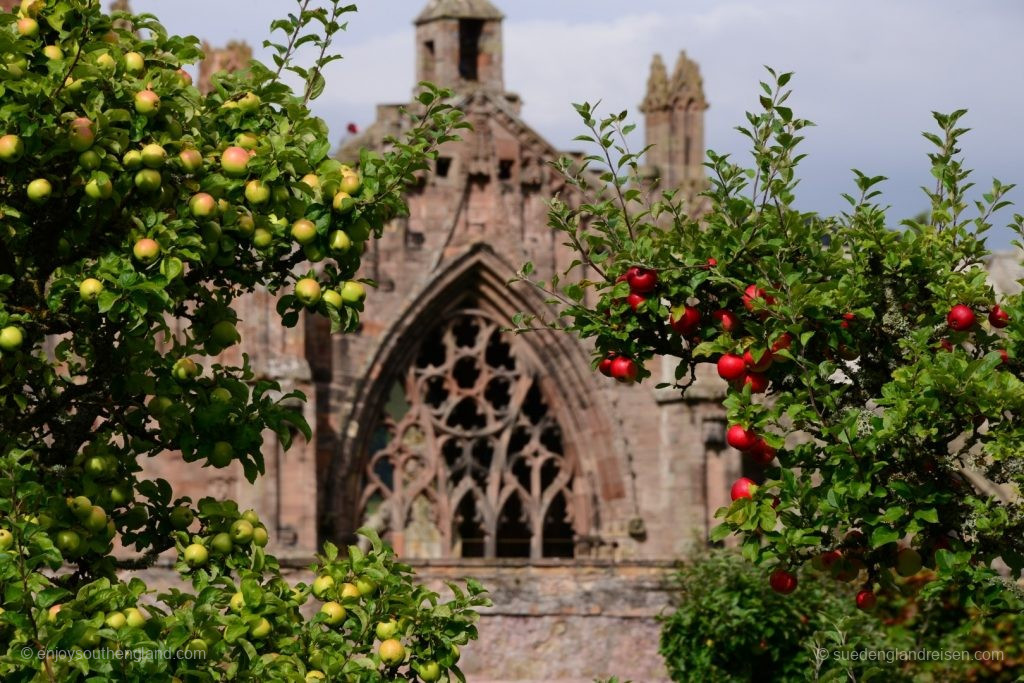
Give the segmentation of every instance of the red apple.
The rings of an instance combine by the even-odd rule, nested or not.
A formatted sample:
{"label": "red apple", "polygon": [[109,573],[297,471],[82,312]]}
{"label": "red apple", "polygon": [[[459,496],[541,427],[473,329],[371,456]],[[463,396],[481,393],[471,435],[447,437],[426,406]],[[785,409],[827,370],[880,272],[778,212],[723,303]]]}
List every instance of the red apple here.
{"label": "red apple", "polygon": [[856,605],[858,609],[865,611],[870,611],[876,606],[877,600],[875,593],[873,591],[865,589],[858,592],[856,596]]}
{"label": "red apple", "polygon": [[599,364],[598,369],[600,373],[607,377],[613,377],[611,370],[612,364],[615,359],[615,355],[609,355],[602,359]]}
{"label": "red apple", "polygon": [[762,465],[769,465],[775,458],[776,454],[776,450],[770,446],[761,438],[757,438],[753,446],[749,449],[748,453],[755,462]]}
{"label": "red apple", "polygon": [[196,218],[207,218],[216,215],[218,207],[217,202],[209,193],[201,192],[195,195],[190,199],[189,206],[192,216]]}
{"label": "red apple", "polygon": [[712,257],[707,259],[707,267],[710,268],[717,266],[718,263],[716,259]]}
{"label": "red apple", "polygon": [[1010,317],[1006,312],[1002,310],[1000,306],[996,305],[993,306],[988,315],[988,319],[991,326],[995,328],[1004,328],[1010,323]]}
{"label": "red apple", "polygon": [[636,312],[641,305],[646,302],[646,298],[639,294],[635,293],[632,293],[627,297],[627,301],[632,311]]}
{"label": "red apple", "polygon": [[612,377],[618,381],[624,383],[631,383],[636,380],[638,373],[638,369],[635,362],[630,358],[619,356],[612,361],[611,368]]}
{"label": "red apple", "polygon": [[720,309],[712,313],[712,317],[725,331],[730,332],[737,330],[740,324],[738,317],[730,311],[725,309]]}
{"label": "red apple", "polygon": [[734,354],[725,354],[719,358],[717,365],[718,373],[724,380],[731,381],[741,378],[746,372],[746,365],[742,357]]}
{"label": "red apple", "polygon": [[150,264],[158,259],[160,252],[160,245],[154,240],[150,238],[143,238],[136,242],[133,248],[133,255],[138,261],[144,264]]}
{"label": "red apple", "polygon": [[730,495],[733,501],[743,498],[751,498],[757,486],[750,478],[742,477],[734,482],[731,488]]}
{"label": "red apple", "polygon": [[11,163],[18,161],[24,153],[24,145],[21,139],[16,135],[8,134],[0,137],[0,161]]}
{"label": "red apple", "polygon": [[769,578],[770,585],[773,590],[781,594],[790,594],[797,588],[797,578],[789,572],[783,569],[776,569],[771,574]]}
{"label": "red apple", "polygon": [[750,385],[752,394],[760,394],[765,392],[769,385],[769,380],[765,374],[756,372],[748,372],[743,377],[740,387],[741,389],[743,385]]}
{"label": "red apple", "polygon": [[626,274],[626,279],[632,292],[638,294],[643,294],[652,292],[656,288],[658,281],[658,276],[656,271],[635,266],[629,269]]}
{"label": "red apple", "polygon": [[950,328],[956,331],[964,331],[969,329],[974,325],[976,318],[974,313],[971,308],[963,304],[956,304],[950,311],[947,316],[947,323]]}
{"label": "red apple", "polygon": [[750,284],[745,290],[742,300],[745,307],[748,311],[753,311],[757,304],[768,306],[776,302],[774,298],[766,295],[765,291],[761,288],[754,284]]}
{"label": "red apple", "polygon": [[192,76],[188,72],[183,69],[178,69],[177,74],[181,83],[182,87],[187,87],[192,85],[193,81]]}
{"label": "red apple", "polygon": [[999,349],[998,352],[1000,355],[1002,364],[1010,364],[1010,357],[1008,353],[1005,349]]}
{"label": "red apple", "polygon": [[781,350],[790,348],[792,343],[792,336],[787,332],[785,332],[776,339],[771,346],[770,350],[773,354]]}
{"label": "red apple", "polygon": [[939,343],[939,347],[943,350],[948,352],[952,352],[954,348],[952,344],[949,339],[943,338]]}
{"label": "red apple", "polygon": [[682,335],[688,335],[696,331],[701,319],[701,314],[698,308],[685,305],[680,308],[678,307],[672,310],[670,317],[670,325],[674,331]]}
{"label": "red apple", "polygon": [[755,372],[762,372],[766,370],[772,365],[773,359],[772,355],[770,351],[765,351],[760,355],[759,359],[755,359],[754,355],[748,348],[743,355],[743,359],[748,369]]}
{"label": "red apple", "polygon": [[92,121],[85,117],[78,117],[71,122],[70,129],[69,143],[71,148],[77,152],[83,152],[92,147],[95,140],[95,134]]}
{"label": "red apple", "polygon": [[729,427],[726,436],[727,443],[734,448],[741,451],[747,451],[753,448],[759,440],[759,438],[756,433],[738,424]]}
{"label": "red apple", "polygon": [[222,169],[230,176],[237,177],[246,175],[250,156],[248,151],[240,147],[234,146],[230,146],[222,153],[221,160]]}

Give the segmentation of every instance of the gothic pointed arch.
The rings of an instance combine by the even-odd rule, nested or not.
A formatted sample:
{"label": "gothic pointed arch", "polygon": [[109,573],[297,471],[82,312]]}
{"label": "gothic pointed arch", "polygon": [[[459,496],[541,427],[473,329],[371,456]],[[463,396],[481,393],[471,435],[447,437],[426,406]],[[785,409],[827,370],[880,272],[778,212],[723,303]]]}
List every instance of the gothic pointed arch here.
{"label": "gothic pointed arch", "polygon": [[324,511],[330,534],[341,539],[363,524],[373,526],[389,540],[400,555],[411,558],[581,557],[591,555],[599,545],[603,509],[626,501],[625,473],[616,455],[614,431],[585,353],[569,335],[547,331],[516,336],[506,330],[517,311],[540,312],[545,304],[532,293],[505,286],[512,269],[485,245],[477,245],[445,268],[409,306],[379,348],[353,404],[344,439],[330,475],[331,505]]}

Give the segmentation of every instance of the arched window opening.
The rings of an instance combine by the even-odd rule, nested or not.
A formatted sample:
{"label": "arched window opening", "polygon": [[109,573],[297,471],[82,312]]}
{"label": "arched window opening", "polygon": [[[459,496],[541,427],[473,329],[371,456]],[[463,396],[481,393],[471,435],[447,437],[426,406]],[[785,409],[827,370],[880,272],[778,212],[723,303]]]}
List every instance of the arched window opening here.
{"label": "arched window opening", "polygon": [[422,335],[407,367],[400,371],[378,412],[369,442],[358,518],[380,531],[402,557],[413,558],[510,558],[573,557],[576,535],[572,503],[577,482],[575,462],[567,457],[562,431],[548,394],[540,375],[517,349],[521,342],[502,330],[502,325],[485,312],[468,308],[445,317]]}

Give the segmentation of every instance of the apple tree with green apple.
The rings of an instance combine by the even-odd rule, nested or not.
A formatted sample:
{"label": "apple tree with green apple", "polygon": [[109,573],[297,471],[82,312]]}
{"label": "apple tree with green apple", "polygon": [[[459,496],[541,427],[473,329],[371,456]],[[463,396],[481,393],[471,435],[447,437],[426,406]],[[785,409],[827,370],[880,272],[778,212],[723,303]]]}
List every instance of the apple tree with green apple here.
{"label": "apple tree with green apple", "polygon": [[[271,26],[282,42],[268,41],[274,67],[254,62],[243,72],[215,75],[209,94],[200,93],[184,68],[202,58],[197,39],[170,36],[152,15],[105,14],[97,0],[24,0],[16,12],[0,12],[0,678],[7,680],[257,680],[416,681],[461,680],[458,649],[476,636],[476,609],[488,602],[479,584],[452,585],[452,601],[415,584],[412,575],[370,531],[370,551],[326,545],[313,566],[313,585],[289,582],[267,547],[269,532],[257,515],[228,500],[177,497],[167,481],[145,477],[141,460],[180,452],[185,461],[217,470],[238,462],[251,482],[263,472],[262,435],[271,432],[288,448],[294,431],[310,437],[309,427],[277,384],[254,377],[247,355],[238,368],[216,358],[224,349],[241,343],[233,301],[260,288],[278,294],[281,324],[294,327],[301,315],[329,315],[334,332],[355,329],[367,290],[356,278],[363,250],[389,219],[405,210],[400,194],[440,145],[466,126],[444,92],[425,84],[408,134],[382,155],[365,154],[357,170],[329,158],[328,130],[308,106],[325,88],[323,68],[338,57],[330,47],[352,5],[300,0],[294,12]],[[134,571],[152,566],[161,556],[175,558],[174,567],[193,588],[155,594]],[[96,647],[122,651],[175,653],[172,657],[96,658],[82,656]],[[314,59],[308,67],[296,62],[298,50]]]}
{"label": "apple tree with green apple", "polygon": [[[560,316],[550,321],[522,316],[515,322],[522,331],[542,325],[570,331],[593,344],[595,371],[625,383],[649,380],[654,357],[669,365],[660,388],[688,389],[700,364],[711,363],[726,383],[727,442],[763,469],[763,478],[737,480],[710,540],[738,536],[744,556],[765,567],[765,586],[785,595],[798,589],[796,569],[806,564],[859,587],[855,604],[865,611],[907,587],[903,579],[928,567],[935,576],[922,590],[922,598],[955,589],[963,603],[994,611],[1020,609],[1024,543],[1024,422],[1024,307],[1019,294],[998,297],[988,280],[986,239],[995,213],[1007,207],[1010,187],[998,181],[969,201],[970,177],[959,152],[964,111],[934,115],[939,131],[924,135],[932,145],[927,217],[891,223],[879,189],[885,178],[855,171],[846,211],[831,217],[800,210],[796,196],[801,141],[810,124],[786,106],[791,75],[771,71],[756,112],[738,130],[752,144],[751,166],[710,151],[706,156],[707,184],[696,204],[686,205],[679,193],[652,186],[639,152],[629,151],[627,113],[599,118],[592,105],[576,105],[589,133],[578,137],[598,150],[579,163],[564,158],[557,168],[586,198],[580,205],[554,200],[549,219],[578,257],[568,271],[540,282],[528,263],[516,279],[545,290]],[[1024,217],[1013,214],[1010,225],[1020,248]]]}

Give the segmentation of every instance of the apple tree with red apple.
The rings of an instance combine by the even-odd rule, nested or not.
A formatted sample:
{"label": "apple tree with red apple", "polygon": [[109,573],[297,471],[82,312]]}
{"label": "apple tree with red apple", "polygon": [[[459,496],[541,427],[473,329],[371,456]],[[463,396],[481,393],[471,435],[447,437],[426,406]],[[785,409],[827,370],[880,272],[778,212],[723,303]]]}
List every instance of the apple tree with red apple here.
{"label": "apple tree with red apple", "polygon": [[[255,62],[239,73],[215,75],[208,95],[196,89],[184,68],[202,58],[197,39],[170,36],[152,15],[104,14],[97,0],[23,0],[17,12],[0,12],[0,678],[7,680],[418,680],[461,679],[458,648],[475,637],[476,608],[488,602],[480,585],[455,586],[449,603],[420,585],[370,531],[370,551],[326,545],[313,564],[313,585],[289,582],[267,548],[271,534],[257,514],[228,500],[177,497],[167,481],[145,476],[142,459],[180,456],[211,471],[237,463],[250,481],[263,474],[263,435],[272,431],[287,449],[295,431],[311,438],[308,425],[276,383],[255,377],[247,355],[239,367],[216,357],[225,349],[241,343],[233,301],[260,288],[276,294],[281,325],[294,326],[302,315],[328,315],[336,332],[355,329],[366,292],[356,275],[366,243],[405,208],[400,195],[442,142],[456,139],[462,116],[446,103],[451,94],[425,85],[409,132],[382,155],[364,154],[357,170],[333,161],[325,122],[311,115],[308,103],[324,91],[323,68],[338,57],[330,47],[352,5],[299,1],[295,12],[271,26],[285,40],[269,42],[274,68]],[[193,589],[157,593],[131,572],[152,566],[163,557]],[[174,657],[87,657],[84,652],[98,647],[135,652],[170,651]],[[314,54],[312,66],[300,66],[294,58],[299,47]]]}
{"label": "apple tree with red apple", "polygon": [[[924,135],[932,145],[928,218],[891,223],[879,188],[885,178],[854,171],[855,192],[842,195],[848,205],[840,215],[825,216],[800,209],[796,198],[800,144],[810,124],[787,107],[789,74],[772,73],[773,82],[762,84],[761,108],[738,129],[752,144],[752,165],[743,166],[724,154],[707,153],[707,188],[690,205],[676,192],[654,186],[639,154],[628,149],[626,113],[599,118],[590,104],[575,106],[589,132],[579,138],[599,150],[580,162],[565,158],[557,166],[568,182],[586,198],[580,203],[554,200],[549,218],[578,256],[568,271],[548,282],[537,280],[529,263],[517,278],[547,292],[560,316],[550,321],[518,317],[520,330],[542,325],[566,330],[592,343],[596,369],[622,382],[650,380],[653,362],[675,367],[674,381],[657,385],[688,391],[700,364],[711,364],[726,384],[727,443],[765,467],[762,480],[737,480],[711,541],[738,535],[744,555],[765,568],[765,586],[786,594],[796,590],[797,569],[806,563],[861,588],[855,603],[865,611],[900,589],[902,578],[929,567],[936,572],[923,597],[952,588],[988,610],[1013,609],[1021,604],[1020,576],[1024,563],[1024,456],[1022,357],[1024,350],[1024,307],[1018,294],[998,296],[988,279],[986,236],[1012,187],[994,180],[990,189],[969,200],[972,184],[959,152],[964,111],[934,115],[939,131]],[[1014,214],[1009,226],[1020,238],[1024,218]]]}

